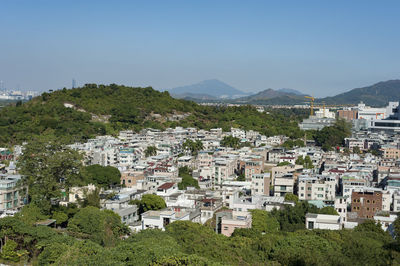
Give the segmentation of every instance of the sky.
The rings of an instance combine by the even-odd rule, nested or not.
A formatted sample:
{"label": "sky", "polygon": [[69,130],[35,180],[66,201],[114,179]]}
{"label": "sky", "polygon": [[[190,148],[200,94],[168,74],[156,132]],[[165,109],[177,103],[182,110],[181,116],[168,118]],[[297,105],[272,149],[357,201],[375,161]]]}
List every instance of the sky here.
{"label": "sky", "polygon": [[317,97],[333,95],[358,87],[368,86],[380,81],[400,78],[400,1],[338,1],[251,1],[220,0],[182,1],[123,1],[25,0],[0,0],[0,79],[7,88],[46,90],[70,87],[74,78],[79,86],[88,83],[114,83],[132,86],[151,86],[157,89],[166,89],[195,83],[207,79],[218,79],[246,92],[260,91],[269,88],[292,88]]}

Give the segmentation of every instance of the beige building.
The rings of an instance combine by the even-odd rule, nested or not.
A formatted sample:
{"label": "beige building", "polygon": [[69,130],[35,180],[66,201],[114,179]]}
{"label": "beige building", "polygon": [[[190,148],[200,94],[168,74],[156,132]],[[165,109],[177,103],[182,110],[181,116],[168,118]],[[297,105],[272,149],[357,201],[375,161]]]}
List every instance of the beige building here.
{"label": "beige building", "polygon": [[295,181],[293,176],[291,175],[287,175],[285,176],[281,176],[275,177],[274,190],[274,196],[285,196],[286,193],[293,193],[294,191],[294,187]]}
{"label": "beige building", "polygon": [[265,195],[269,196],[270,188],[270,181],[271,183],[270,173],[266,173],[262,174],[253,174],[251,178],[251,195]]}
{"label": "beige building", "polygon": [[252,218],[250,213],[248,212],[242,212],[238,211],[226,210],[227,211],[223,211],[216,213],[216,232],[223,235],[228,236],[228,237],[232,235],[235,229],[240,228],[251,228],[252,222]]}
{"label": "beige building", "polygon": [[314,177],[299,177],[298,182],[298,194],[299,200],[323,200],[323,201],[327,200],[331,201],[335,200],[335,182],[336,184],[335,178],[331,177],[320,177],[322,178]]}
{"label": "beige building", "polygon": [[144,180],[144,172],[142,171],[127,171],[121,173],[121,185],[125,185],[125,187],[130,188],[134,187],[137,185],[137,181],[140,180]]}
{"label": "beige building", "polygon": [[400,157],[400,149],[394,148],[383,148],[381,149],[383,153],[383,157],[387,159],[399,159]]}
{"label": "beige building", "polygon": [[285,166],[277,166],[272,168],[271,171],[271,181],[273,185],[276,182],[274,181],[276,176],[281,176],[290,173],[294,173],[292,174],[296,177],[302,172],[303,168],[303,166],[301,165],[289,165]]}

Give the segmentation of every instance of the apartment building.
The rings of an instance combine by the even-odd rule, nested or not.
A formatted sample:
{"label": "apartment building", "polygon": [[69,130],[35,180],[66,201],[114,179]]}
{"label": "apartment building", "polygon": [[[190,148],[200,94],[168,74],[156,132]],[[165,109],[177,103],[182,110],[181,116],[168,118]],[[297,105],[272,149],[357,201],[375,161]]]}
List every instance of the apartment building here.
{"label": "apartment building", "polygon": [[20,187],[18,184],[22,177],[19,175],[12,175],[2,174],[0,177],[0,210],[1,212],[9,210],[19,210],[25,204],[27,204],[28,196],[27,191],[29,190],[25,187]]}
{"label": "apartment building", "polygon": [[270,184],[271,182],[270,173],[265,173],[261,174],[252,174],[251,181],[251,195],[264,195],[269,196],[270,190]]}
{"label": "apartment building", "polygon": [[400,157],[400,149],[392,147],[386,147],[388,148],[383,148],[381,149],[383,153],[383,157],[387,159],[399,159]]}
{"label": "apartment building", "polygon": [[331,201],[335,199],[335,178],[329,176],[307,177],[309,176],[304,177],[300,176],[298,179],[298,196],[300,200],[320,200],[327,201],[327,200]]}
{"label": "apartment building", "polygon": [[362,192],[353,192],[351,198],[351,211],[357,213],[357,214],[359,218],[373,218],[376,212],[382,210],[382,192],[368,191],[364,191]]}
{"label": "apartment building", "polygon": [[295,181],[293,175],[285,175],[281,176],[275,177],[274,190],[274,196],[285,196],[286,193],[293,193],[294,191],[294,187]]}

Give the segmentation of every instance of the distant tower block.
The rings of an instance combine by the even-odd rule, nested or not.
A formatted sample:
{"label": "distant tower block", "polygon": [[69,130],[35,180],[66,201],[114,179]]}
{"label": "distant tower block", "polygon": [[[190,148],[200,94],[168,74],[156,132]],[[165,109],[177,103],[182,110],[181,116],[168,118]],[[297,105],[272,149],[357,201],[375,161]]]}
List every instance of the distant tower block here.
{"label": "distant tower block", "polygon": [[72,89],[76,88],[76,80],[74,79],[72,79]]}

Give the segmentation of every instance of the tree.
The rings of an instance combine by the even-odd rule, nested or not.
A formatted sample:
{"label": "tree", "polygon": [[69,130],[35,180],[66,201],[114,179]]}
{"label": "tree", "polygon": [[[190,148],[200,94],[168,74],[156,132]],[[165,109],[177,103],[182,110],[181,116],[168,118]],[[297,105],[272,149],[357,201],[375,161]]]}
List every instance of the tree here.
{"label": "tree", "polygon": [[239,174],[236,180],[237,181],[245,181],[245,175],[246,174],[242,173],[240,174]]}
{"label": "tree", "polygon": [[339,215],[337,211],[335,210],[336,209],[330,206],[326,206],[328,207],[324,207],[319,210],[319,213],[322,214],[335,215]]}
{"label": "tree", "polygon": [[278,232],[280,227],[278,222],[276,218],[272,216],[269,212],[261,210],[251,210],[252,218],[252,229],[257,230],[257,231],[267,233]]}
{"label": "tree", "polygon": [[145,157],[148,157],[157,155],[157,148],[154,146],[148,146],[145,151]]}
{"label": "tree", "polygon": [[303,168],[309,169],[313,169],[314,167],[311,159],[310,156],[306,155],[308,156],[305,156],[304,162],[303,166],[305,167]]}
{"label": "tree", "polygon": [[163,198],[157,195],[149,194],[145,194],[140,201],[136,200],[130,202],[130,204],[134,204],[138,205],[139,209],[139,214],[141,214],[147,211],[152,210],[157,210],[161,209],[166,208],[166,204]]}
{"label": "tree", "polygon": [[79,199],[79,203],[80,207],[85,208],[83,207],[91,206],[95,207],[100,208],[100,190],[101,189],[97,188],[90,192],[86,189],[84,192],[84,198],[80,200]]}
{"label": "tree", "polygon": [[27,253],[25,252],[27,251],[18,251],[16,250],[18,245],[17,244],[16,242],[12,240],[8,240],[2,248],[2,252],[0,253],[1,257],[2,258],[7,261],[17,262],[20,261],[20,257]]}
{"label": "tree", "polygon": [[240,140],[238,138],[231,136],[226,136],[220,141],[221,146],[235,148],[235,149],[239,148],[240,144]]}
{"label": "tree", "polygon": [[360,154],[361,151],[359,147],[358,146],[354,146],[353,149],[353,153],[358,154]]}
{"label": "tree", "polygon": [[297,158],[295,163],[298,165],[303,165],[303,167],[307,169],[311,169],[314,168],[311,158],[308,155],[304,157],[302,156],[300,156]]}
{"label": "tree", "polygon": [[111,166],[103,166],[96,164],[97,165],[92,165],[84,167],[83,167],[82,171],[82,175],[85,181],[85,184],[94,184],[104,188],[110,188],[108,187],[119,185],[121,182],[121,175],[120,171],[116,168]]}
{"label": "tree", "polygon": [[52,218],[56,220],[56,224],[60,226],[65,225],[65,224],[68,220],[68,215],[66,213],[58,211],[55,211],[52,216]]}
{"label": "tree", "polygon": [[90,206],[79,210],[79,211],[73,218],[69,220],[68,225],[68,229],[74,232],[81,233],[89,238],[93,241],[104,246],[114,246],[121,235],[127,234],[128,230],[126,226],[122,224],[120,216],[112,211],[108,210],[100,210],[95,207]]}
{"label": "tree", "polygon": [[201,141],[199,140],[194,141],[190,139],[186,139],[184,143],[183,144],[183,149],[188,150],[190,151],[193,156],[195,156],[199,153],[197,152],[203,149],[203,145]]}
{"label": "tree", "polygon": [[64,147],[54,139],[44,137],[40,137],[28,143],[24,148],[24,151],[18,162],[18,166],[23,177],[22,184],[29,186],[29,195],[32,202],[46,213],[50,212],[51,204],[51,199],[61,197],[61,190],[81,182],[80,173],[82,156],[77,152]]}
{"label": "tree", "polygon": [[188,167],[186,166],[184,167],[180,167],[179,170],[179,175],[182,179],[183,180],[179,183],[178,184],[178,188],[181,190],[185,190],[188,186],[198,188],[200,188],[197,180],[193,178]]}
{"label": "tree", "polygon": [[284,198],[285,200],[286,201],[293,202],[297,204],[299,199],[298,200],[298,196],[297,196],[292,193],[286,193]]}
{"label": "tree", "polygon": [[342,119],[338,119],[333,126],[324,127],[322,130],[315,132],[314,136],[314,140],[315,140],[317,145],[322,147],[325,150],[329,150],[333,147],[342,145],[344,142],[344,138],[349,137],[351,134],[351,124]]}
{"label": "tree", "polygon": [[278,166],[286,166],[290,165],[290,162],[286,161],[282,162],[281,162],[276,165]]}

